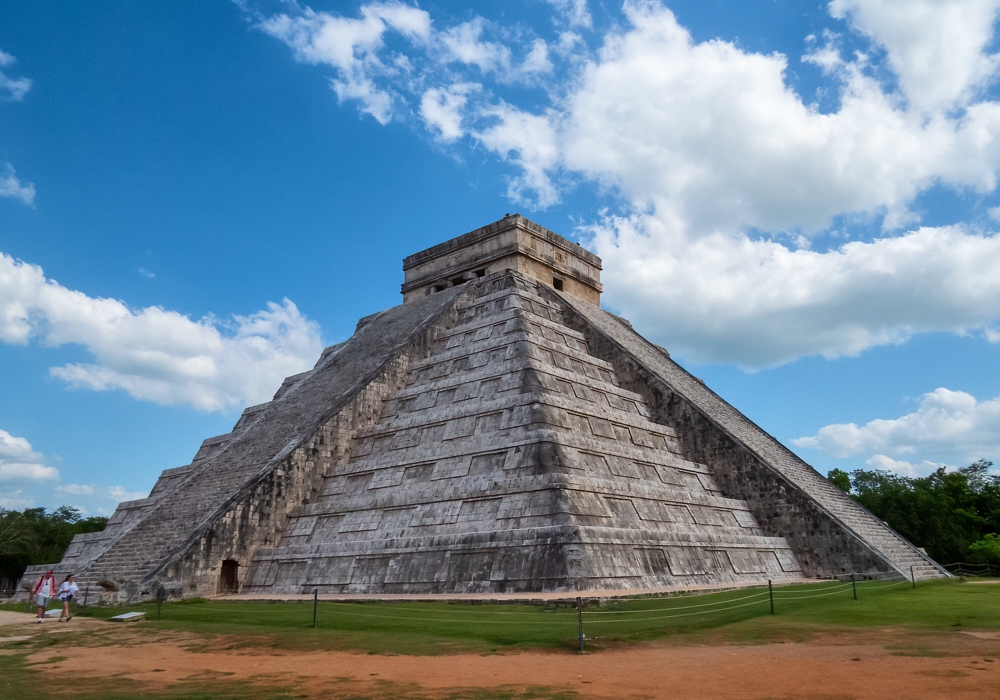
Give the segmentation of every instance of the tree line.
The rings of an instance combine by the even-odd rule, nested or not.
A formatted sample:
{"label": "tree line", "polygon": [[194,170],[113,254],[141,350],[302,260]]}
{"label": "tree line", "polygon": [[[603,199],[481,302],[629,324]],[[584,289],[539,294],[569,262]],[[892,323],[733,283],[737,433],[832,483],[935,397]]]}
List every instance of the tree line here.
{"label": "tree line", "polygon": [[849,473],[839,469],[830,470],[828,477],[830,481],[916,546],[923,548],[931,558],[942,564],[962,562],[981,563],[1000,563],[1000,476],[989,473],[993,462],[981,459],[966,467],[950,472],[941,467],[928,476],[911,478],[880,470],[856,470]]}
{"label": "tree line", "polygon": [[45,508],[32,508],[21,511],[0,509],[0,587],[13,587],[29,565],[59,562],[75,534],[102,531],[107,523],[107,517],[83,517],[78,509],[68,506],[63,506],[48,513]]}

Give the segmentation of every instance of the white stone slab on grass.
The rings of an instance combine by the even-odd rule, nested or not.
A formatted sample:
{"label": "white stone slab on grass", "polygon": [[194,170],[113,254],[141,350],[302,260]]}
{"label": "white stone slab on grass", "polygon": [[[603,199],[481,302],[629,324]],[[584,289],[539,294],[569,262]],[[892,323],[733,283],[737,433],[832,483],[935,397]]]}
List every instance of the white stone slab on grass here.
{"label": "white stone slab on grass", "polygon": [[110,618],[111,621],[128,622],[136,621],[145,619],[146,616],[146,612],[129,612]]}

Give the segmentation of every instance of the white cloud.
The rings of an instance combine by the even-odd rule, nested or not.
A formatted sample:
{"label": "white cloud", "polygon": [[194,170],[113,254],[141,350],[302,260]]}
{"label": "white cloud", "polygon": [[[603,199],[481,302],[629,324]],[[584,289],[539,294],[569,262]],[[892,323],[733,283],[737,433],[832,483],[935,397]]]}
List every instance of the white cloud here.
{"label": "white cloud", "polygon": [[748,369],[772,366],[803,356],[820,355],[830,358],[855,354],[874,346],[905,341],[915,333],[980,328],[1000,316],[1000,235],[980,235],[961,227],[922,228],[901,236],[846,244],[832,251],[793,250],[780,243],[737,235],[685,236],[657,218],[638,216],[609,219],[592,229],[592,245],[604,259],[605,297],[641,330],[664,339],[675,354],[703,362],[735,362]]}
{"label": "white cloud", "polygon": [[340,100],[357,99],[362,105],[362,109],[384,125],[392,119],[393,99],[389,92],[376,86],[374,77],[398,73],[398,62],[382,63],[377,54],[384,44],[383,35],[391,29],[414,41],[426,40],[431,30],[430,17],[426,12],[400,3],[388,2],[362,6],[360,19],[346,18],[302,7],[295,15],[282,14],[262,19],[257,25],[262,31],[283,41],[293,49],[299,61],[316,64],[326,64],[338,69],[338,77],[330,82]]}
{"label": "white cloud", "polygon": [[0,254],[0,342],[26,344],[34,337],[50,347],[71,344],[84,346],[96,361],[51,368],[51,374],[75,387],[97,390],[124,389],[133,397],[170,405],[187,403],[201,410],[219,410],[267,401],[283,378],[311,367],[322,348],[317,325],[301,315],[295,305],[287,299],[249,316],[235,316],[225,323],[210,317],[195,321],[182,314],[157,307],[133,309],[118,300],[90,297],[46,279],[41,268]]}
{"label": "white cloud", "polygon": [[441,33],[437,38],[444,51],[444,59],[446,63],[456,62],[477,67],[482,74],[494,73],[501,83],[532,82],[537,76],[551,73],[554,67],[549,59],[547,43],[541,39],[535,39],[529,45],[526,56],[520,65],[515,65],[511,49],[502,43],[485,40],[483,36],[485,30],[489,25],[483,18],[478,17]]}
{"label": "white cloud", "polygon": [[947,469],[949,465],[925,460],[917,465],[904,460],[896,460],[884,455],[875,455],[865,461],[871,469],[890,472],[902,476],[912,478],[925,476],[943,467]]}
{"label": "white cloud", "polygon": [[13,436],[0,428],[0,482],[26,482],[45,481],[58,479],[59,475],[55,468],[45,465],[43,455],[33,451],[29,442],[23,438]]}
{"label": "white cloud", "polygon": [[[543,208],[559,202],[563,189],[585,179],[620,197],[620,208],[584,230],[605,262],[606,302],[633,319],[645,331],[692,361],[734,361],[748,368],[765,367],[815,353],[834,358],[929,331],[981,331],[990,340],[1000,313],[997,235],[963,226],[921,228],[911,204],[932,186],[985,194],[996,192],[1000,155],[1000,105],[984,92],[998,74],[997,56],[990,54],[999,0],[834,0],[830,15],[847,21],[842,30],[872,42],[876,50],[842,55],[846,37],[827,29],[807,38],[805,60],[824,68],[824,91],[839,98],[833,110],[824,111],[798,94],[787,78],[788,58],[776,53],[755,53],[723,39],[697,43],[666,6],[652,0],[626,0],[623,24],[607,30],[596,55],[569,29],[552,46],[519,27],[503,28],[478,18],[438,31],[426,15],[402,73],[379,69],[394,64],[380,39],[387,25],[364,5],[361,20],[336,20],[358,29],[349,39],[320,40],[329,17],[304,9],[297,17],[268,20],[312,29],[271,31],[303,56],[365,79],[362,102],[384,96],[383,118],[397,101],[419,102],[419,115],[434,138],[451,143],[464,136],[518,168],[507,189],[511,199]],[[834,220],[845,226],[848,241],[856,223],[882,223],[882,235],[829,250],[811,250],[810,238],[828,230]],[[551,0],[566,27],[583,27],[591,19],[585,1]],[[546,75],[544,99],[502,92],[514,78],[528,83]],[[452,86],[476,82],[476,92],[457,93]]]}
{"label": "white cloud", "polygon": [[473,132],[475,137],[488,149],[506,159],[510,158],[518,164],[522,171],[522,175],[512,180],[508,192],[509,196],[516,201],[530,201],[534,199],[540,207],[550,206],[559,200],[559,194],[548,173],[557,161],[558,155],[557,133],[548,117],[533,115],[503,102],[483,109],[481,115],[493,123],[479,131]]}
{"label": "white cloud", "polygon": [[478,17],[473,20],[458,25],[442,33],[440,40],[446,52],[446,60],[459,62],[475,66],[484,73],[493,72],[505,74],[511,70],[511,50],[503,44],[483,40],[482,35],[487,21]]}
{"label": "white cloud", "polygon": [[469,92],[479,90],[481,86],[470,83],[460,83],[444,88],[432,88],[427,90],[421,98],[420,113],[427,126],[438,132],[437,138],[443,142],[453,141],[462,137],[465,133],[462,123],[463,119],[462,111],[467,103]]}
{"label": "white cloud", "polygon": [[130,492],[120,486],[115,486],[107,489],[107,496],[112,499],[118,502],[136,500],[148,497],[148,492]]}
{"label": "white cloud", "polygon": [[32,507],[34,504],[34,500],[24,494],[23,490],[18,489],[12,491],[0,490],[0,508],[17,510]]}
{"label": "white cloud", "polygon": [[[32,80],[25,78],[11,79],[4,73],[0,70],[0,99],[14,102],[22,100],[24,96],[31,88],[33,83]],[[16,58],[10,54],[0,50],[0,67],[8,67],[16,64]]]}
{"label": "white cloud", "polygon": [[1000,454],[1000,397],[981,402],[968,393],[939,388],[922,396],[918,410],[896,419],[876,419],[860,427],[853,423],[828,425],[820,429],[816,435],[791,440],[795,446],[820,450],[835,457],[849,457],[862,454],[873,454],[871,465],[888,465],[889,455],[922,454],[950,464],[966,464],[980,458],[990,458]]}
{"label": "white cloud", "polygon": [[587,0],[544,0],[549,4],[553,6],[557,12],[561,20],[571,27],[592,29],[592,18],[587,5]]}
{"label": "white cloud", "polygon": [[898,77],[902,91],[915,106],[921,109],[937,109],[966,101],[979,89],[996,79],[998,55],[985,52],[994,38],[994,27],[1000,7],[1000,0],[833,0],[829,6],[831,14],[838,18],[846,18],[852,27],[870,37],[886,51],[890,65]]}
{"label": "white cloud", "polygon": [[548,48],[546,42],[541,39],[537,39],[532,42],[531,47],[522,65],[518,68],[517,75],[528,78],[534,75],[541,75],[551,73],[553,69],[553,65],[549,59]]}
{"label": "white cloud", "polygon": [[0,197],[9,197],[21,200],[25,204],[29,206],[34,206],[34,199],[36,192],[33,182],[24,184],[16,177],[16,173],[13,167],[10,163],[5,163],[2,171],[0,171]]}
{"label": "white cloud", "polygon": [[82,484],[66,484],[64,485],[60,485],[55,488],[56,492],[61,494],[76,495],[84,495],[86,496],[95,494],[93,486]]}
{"label": "white cloud", "polygon": [[785,81],[786,57],[750,53],[722,40],[696,43],[667,9],[643,4],[628,11],[633,26],[625,33],[608,36],[598,59],[586,66],[579,84],[567,98],[561,137],[561,166],[619,190],[636,209],[654,211],[661,219],[674,221],[693,236],[750,227],[774,233],[792,229],[820,231],[837,215],[886,211],[899,217],[914,197],[936,181],[990,192],[995,186],[1000,147],[989,135],[1000,132],[1000,104],[978,103],[961,119],[910,113],[855,66],[843,74],[840,110],[826,115],[805,104]]}

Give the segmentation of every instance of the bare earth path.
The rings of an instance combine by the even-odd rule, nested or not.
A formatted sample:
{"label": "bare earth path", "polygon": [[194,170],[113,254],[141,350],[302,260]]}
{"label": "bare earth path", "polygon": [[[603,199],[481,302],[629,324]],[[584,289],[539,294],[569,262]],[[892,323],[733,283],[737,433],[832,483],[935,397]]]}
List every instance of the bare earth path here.
{"label": "bare earth path", "polygon": [[828,633],[804,643],[776,643],[753,646],[679,644],[670,642],[635,644],[584,655],[557,651],[533,651],[494,655],[463,654],[434,656],[378,655],[338,651],[291,652],[259,647],[225,649],[238,640],[223,637],[206,646],[204,637],[182,633],[156,632],[140,623],[125,626],[95,621],[74,619],[73,623],[34,625],[19,621],[0,621],[0,654],[13,653],[1,639],[52,633],[67,641],[32,654],[28,660],[53,683],[114,677],[134,680],[154,691],[182,680],[249,681],[293,688],[297,697],[396,697],[404,691],[407,697],[467,696],[473,689],[521,691],[526,688],[547,688],[547,693],[582,698],[721,698],[738,699],[985,698],[1000,698],[1000,633],[994,631],[934,632],[884,629],[855,633]]}

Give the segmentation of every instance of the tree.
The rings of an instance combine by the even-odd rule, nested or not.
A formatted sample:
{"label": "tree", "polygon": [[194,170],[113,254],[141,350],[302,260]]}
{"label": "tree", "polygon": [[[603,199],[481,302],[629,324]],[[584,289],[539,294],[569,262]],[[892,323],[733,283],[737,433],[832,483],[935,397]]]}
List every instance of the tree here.
{"label": "tree", "polygon": [[850,475],[845,471],[835,468],[828,473],[828,479],[836,486],[843,491],[849,493],[852,487]]}
{"label": "tree", "polygon": [[914,544],[925,549],[933,559],[946,563],[968,561],[970,557],[983,558],[991,551],[989,542],[979,545],[987,535],[1000,533],[1000,476],[989,473],[993,462],[981,459],[966,467],[950,472],[941,468],[924,478],[909,478],[878,470],[855,470],[848,475],[841,470],[831,470],[828,479]]}
{"label": "tree", "polygon": [[1000,535],[993,533],[989,533],[979,540],[973,543],[968,547],[973,559],[979,560],[983,563],[991,563],[1000,562]]}
{"label": "tree", "polygon": [[43,508],[36,508],[19,511],[0,509],[0,579],[15,580],[20,578],[27,566],[59,562],[71,539],[77,534],[104,530],[107,521],[106,517],[95,517],[83,518],[78,510],[69,506],[62,506],[49,513]]}

